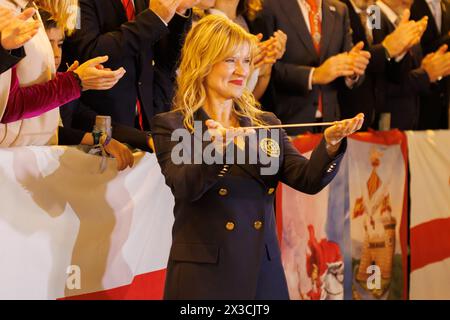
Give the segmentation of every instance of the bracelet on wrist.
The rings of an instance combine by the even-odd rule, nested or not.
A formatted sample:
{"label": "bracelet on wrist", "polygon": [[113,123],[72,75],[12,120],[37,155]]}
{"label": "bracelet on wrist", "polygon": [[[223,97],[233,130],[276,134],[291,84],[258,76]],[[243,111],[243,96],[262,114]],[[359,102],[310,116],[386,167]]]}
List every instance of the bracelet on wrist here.
{"label": "bracelet on wrist", "polygon": [[76,79],[79,86],[81,90],[83,89],[82,82],[81,78],[79,76],[76,72],[72,71],[71,71],[75,79]]}
{"label": "bracelet on wrist", "polygon": [[111,142],[112,138],[109,136],[105,134],[101,137],[101,141],[100,142],[104,148],[105,147],[109,145],[108,144]]}

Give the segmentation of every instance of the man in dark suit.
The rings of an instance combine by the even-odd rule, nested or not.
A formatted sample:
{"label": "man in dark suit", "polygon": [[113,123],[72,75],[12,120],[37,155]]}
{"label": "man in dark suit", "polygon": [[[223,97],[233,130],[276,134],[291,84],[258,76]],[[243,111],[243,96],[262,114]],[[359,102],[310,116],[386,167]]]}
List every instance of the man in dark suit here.
{"label": "man in dark suit", "polygon": [[[435,57],[428,55],[423,59],[422,49],[419,44],[412,47],[409,51],[405,53],[401,63],[397,65],[398,71],[394,73],[397,77],[389,80],[386,93],[386,110],[391,116],[390,127],[402,130],[412,130],[418,128],[419,116],[419,95],[428,93],[431,85],[439,79],[439,74],[447,74],[448,68],[446,58],[448,57],[442,49],[433,54]],[[388,22],[380,30],[383,36],[387,36],[396,25],[402,14],[411,7],[412,1],[392,0],[385,0],[376,2],[381,9],[381,13],[387,18]],[[423,31],[427,28],[424,24]],[[422,21],[427,22],[426,18]]]}
{"label": "man in dark suit", "polygon": [[[364,112],[366,121],[364,128],[369,128],[378,129],[377,119],[376,115],[386,110],[386,99],[387,83],[388,79],[392,77],[394,71],[399,71],[395,64],[401,63],[400,56],[412,47],[415,39],[420,33],[420,24],[408,21],[408,17],[406,15],[396,29],[392,24],[391,25],[384,14],[377,16],[380,28],[370,28],[367,20],[369,19],[367,10],[374,8],[369,6],[373,5],[375,1],[357,0],[341,0],[348,6],[351,26],[353,32],[352,37],[354,43],[364,41],[364,48],[371,53],[371,59],[367,68],[364,81],[360,86],[351,89],[345,88],[339,91],[339,101],[343,118],[349,117],[360,112]],[[381,30],[390,33],[385,37]]]}
{"label": "man in dark suit", "polygon": [[[352,48],[351,30],[349,21],[348,10],[343,3],[333,0],[266,0],[260,18],[264,24],[263,34],[268,37],[275,31],[279,29],[284,31],[288,36],[286,51],[282,59],[275,64],[273,69],[271,85],[273,85],[274,101],[273,111],[283,123],[292,123],[322,121],[333,121],[340,118],[340,114],[337,96],[338,88],[342,86],[352,87],[362,80],[365,69],[369,61],[370,56],[368,52],[361,50],[362,43]],[[312,128],[302,129],[298,128],[287,130],[290,135],[301,133]]]}
{"label": "man in dark suit", "polygon": [[[184,15],[190,13],[188,8],[197,1],[191,0],[134,0],[102,0],[80,0],[81,15],[80,28],[65,42],[64,51],[65,56],[68,61],[79,60],[83,61],[99,55],[107,55],[109,59],[106,66],[112,69],[122,66],[126,69],[126,74],[116,86],[106,91],[84,92],[81,99],[84,103],[93,107],[98,114],[111,116],[113,120],[124,125],[137,127],[143,129],[149,129],[150,121],[154,114],[165,110],[155,111],[153,100],[157,100],[154,93],[155,69],[162,73],[160,77],[165,80],[174,78],[175,66],[181,47],[184,34],[190,23],[190,18]],[[166,88],[157,87],[157,96],[165,94]]]}
{"label": "man in dark suit", "polygon": [[425,21],[414,22],[409,20],[409,11],[405,12],[398,26],[394,26],[389,20],[385,14],[378,10],[373,17],[380,20],[375,22],[375,29],[366,23],[368,18],[367,9],[372,10],[380,7],[368,7],[374,4],[374,1],[358,0],[342,0],[349,9],[351,27],[353,31],[352,37],[354,42],[364,41],[365,49],[371,53],[371,60],[367,68],[364,82],[358,87],[351,90],[345,88],[339,91],[339,102],[342,107],[341,111],[344,118],[350,115],[362,112],[366,115],[367,122],[364,128],[378,129],[379,114],[389,111],[386,106],[386,99],[389,80],[393,78],[399,79],[402,75],[394,73],[408,73],[410,66],[401,65],[409,59],[402,59],[408,51],[419,41]]}
{"label": "man in dark suit", "polygon": [[[415,0],[411,8],[411,15],[414,19],[418,19],[428,15],[429,22],[421,41],[423,52],[426,54],[436,51],[441,45],[446,44],[450,46],[450,2],[447,0]],[[450,84],[449,78],[443,78],[431,86],[429,95],[421,95],[420,102],[419,129],[443,129],[448,128],[448,119],[449,97],[448,87]]]}

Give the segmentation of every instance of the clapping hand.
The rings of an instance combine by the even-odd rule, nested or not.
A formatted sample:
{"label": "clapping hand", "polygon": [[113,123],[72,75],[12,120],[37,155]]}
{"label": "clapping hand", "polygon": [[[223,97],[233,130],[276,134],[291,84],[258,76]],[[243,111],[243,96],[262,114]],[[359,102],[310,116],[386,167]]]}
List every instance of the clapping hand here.
{"label": "clapping hand", "polygon": [[35,13],[35,9],[29,8],[25,10],[17,16],[10,10],[4,8],[0,8],[0,22],[1,44],[2,47],[7,50],[11,50],[19,48],[31,39],[38,32],[39,26],[39,22],[34,20],[28,21]]}
{"label": "clapping hand", "polygon": [[396,28],[392,33],[385,37],[382,43],[391,58],[394,58],[402,55],[419,42],[422,36],[426,29],[428,21],[427,15],[417,22],[410,19],[410,12],[407,8],[402,15],[401,20]]}
{"label": "clapping hand", "polygon": [[108,56],[102,56],[87,61],[81,65],[76,61],[69,67],[68,71],[72,71],[76,73],[80,78],[83,91],[88,90],[107,90],[111,88],[122,78],[126,71],[122,67],[114,71],[108,68],[103,68],[103,63],[108,60]]}
{"label": "clapping hand", "polygon": [[362,41],[358,43],[357,43],[348,53],[351,58],[353,63],[353,67],[354,75],[356,76],[360,76],[364,75],[366,69],[371,57],[370,52],[366,51],[363,50],[364,44]]}

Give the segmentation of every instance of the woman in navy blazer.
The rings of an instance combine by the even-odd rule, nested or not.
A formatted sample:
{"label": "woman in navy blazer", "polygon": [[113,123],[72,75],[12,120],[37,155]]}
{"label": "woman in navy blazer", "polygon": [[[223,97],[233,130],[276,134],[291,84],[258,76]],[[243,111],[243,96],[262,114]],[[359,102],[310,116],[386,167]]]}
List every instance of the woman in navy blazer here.
{"label": "woman in navy blazer", "polygon": [[[363,120],[362,114],[350,120],[341,121],[326,129],[323,140],[308,160],[299,154],[283,130],[267,129],[262,126],[281,124],[273,114],[260,111],[254,98],[245,86],[252,64],[252,58],[256,47],[254,37],[226,18],[212,15],[202,19],[188,34],[183,50],[177,81],[177,92],[173,111],[155,116],[153,120],[153,134],[157,157],[167,183],[175,197],[173,236],[167,270],[164,299],[289,299],[276,232],[274,209],[275,188],[280,181],[300,191],[312,194],[317,193],[329,183],[335,175],[346,146],[344,137],[361,128]],[[258,126],[257,130],[245,127]]]}

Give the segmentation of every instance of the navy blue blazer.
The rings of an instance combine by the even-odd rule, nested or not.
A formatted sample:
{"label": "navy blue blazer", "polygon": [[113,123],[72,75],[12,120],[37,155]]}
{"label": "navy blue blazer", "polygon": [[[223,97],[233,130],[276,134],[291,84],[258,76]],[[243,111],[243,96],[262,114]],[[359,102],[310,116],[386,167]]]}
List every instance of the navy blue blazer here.
{"label": "navy blue blazer", "polygon": [[[300,191],[310,194],[316,193],[323,189],[335,176],[346,147],[345,140],[335,158],[328,156],[324,140],[313,152],[310,161],[300,155],[283,130],[279,140],[278,149],[272,145],[272,154],[279,166],[279,170],[273,175],[262,175],[260,169],[265,166],[260,160],[255,164],[174,164],[171,159],[172,150],[178,145],[179,141],[171,141],[171,135],[174,130],[184,128],[182,115],[178,110],[156,115],[152,120],[153,134],[157,157],[167,184],[171,189],[175,199],[174,215],[175,219],[172,232],[172,245],[168,262],[164,298],[169,299],[289,299],[288,291],[277,238],[274,210],[275,189],[280,181]],[[267,124],[280,124],[279,120],[271,113],[263,113],[262,118]],[[194,115],[194,119],[204,122],[210,117],[200,108]],[[250,125],[249,119],[240,119],[241,127]],[[196,135],[190,135],[187,145],[195,143]],[[262,139],[258,139],[258,152],[262,152]],[[208,142],[202,142],[202,149],[207,148]],[[269,139],[275,136],[271,133]]]}

